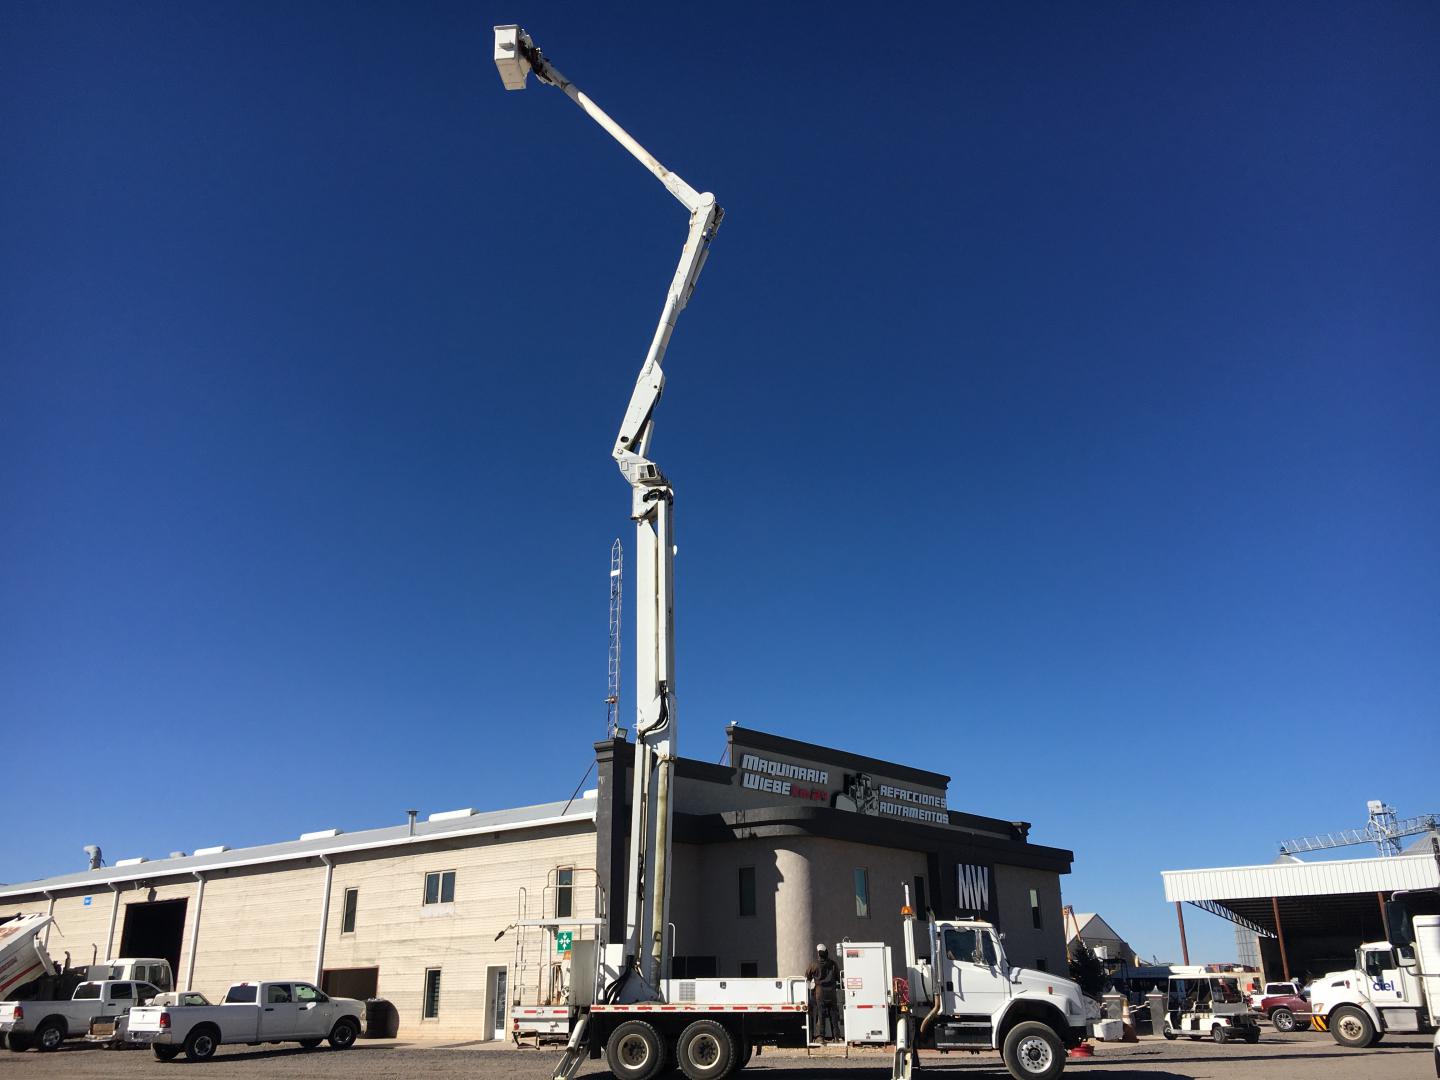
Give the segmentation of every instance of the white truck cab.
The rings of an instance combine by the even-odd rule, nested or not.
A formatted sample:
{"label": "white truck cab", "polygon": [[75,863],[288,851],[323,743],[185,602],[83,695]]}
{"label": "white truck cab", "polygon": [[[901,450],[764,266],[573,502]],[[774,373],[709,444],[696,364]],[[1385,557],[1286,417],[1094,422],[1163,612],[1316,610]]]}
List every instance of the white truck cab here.
{"label": "white truck cab", "polygon": [[1365,942],[1357,948],[1355,966],[1351,970],[1330,972],[1310,984],[1308,989],[1313,1015],[1322,1018],[1335,1040],[1343,1046],[1370,1047],[1388,1032],[1419,1034],[1435,1032],[1440,1025],[1440,915],[1415,915],[1409,928],[1392,911],[1392,933],[1398,926],[1407,942]]}

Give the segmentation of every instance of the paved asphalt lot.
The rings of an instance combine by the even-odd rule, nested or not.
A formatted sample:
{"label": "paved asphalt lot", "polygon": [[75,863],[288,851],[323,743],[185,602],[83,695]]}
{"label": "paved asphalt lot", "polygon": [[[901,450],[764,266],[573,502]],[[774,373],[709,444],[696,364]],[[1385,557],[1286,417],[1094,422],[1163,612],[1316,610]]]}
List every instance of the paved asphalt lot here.
{"label": "paved asphalt lot", "polygon": [[[54,1053],[0,1054],[0,1076],[22,1080],[51,1077],[55,1080],[127,1078],[238,1080],[303,1080],[334,1077],[338,1080],[391,1080],[395,1078],[465,1078],[469,1080],[547,1080],[559,1056],[555,1050],[515,1049],[507,1045],[418,1043],[398,1041],[359,1042],[353,1050],[226,1047],[207,1063],[159,1063],[147,1050],[107,1051],[74,1043]],[[1257,1045],[1146,1039],[1138,1044],[1099,1045],[1093,1059],[1070,1062],[1065,1077],[1251,1080],[1429,1080],[1434,1076],[1429,1038],[1390,1036],[1378,1047],[1362,1051],[1342,1049],[1325,1033],[1265,1034]],[[832,1050],[810,1058],[802,1052],[771,1051],[754,1060],[742,1075],[759,1080],[807,1080],[843,1072],[855,1074],[856,1080],[888,1080],[888,1056],[879,1053],[854,1051],[848,1060]],[[921,1054],[922,1077],[1005,1078],[997,1055],[925,1054]],[[580,1077],[608,1077],[602,1062],[586,1062]]]}

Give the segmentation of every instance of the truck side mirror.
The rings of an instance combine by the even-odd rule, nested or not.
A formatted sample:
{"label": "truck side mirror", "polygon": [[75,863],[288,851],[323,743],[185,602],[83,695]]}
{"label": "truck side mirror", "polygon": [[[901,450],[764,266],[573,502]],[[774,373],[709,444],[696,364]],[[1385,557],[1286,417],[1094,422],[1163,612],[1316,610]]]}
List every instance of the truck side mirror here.
{"label": "truck side mirror", "polygon": [[1416,958],[1412,949],[1403,947],[1397,950],[1397,957],[1399,966],[1403,969],[1410,970],[1414,970],[1418,967]]}

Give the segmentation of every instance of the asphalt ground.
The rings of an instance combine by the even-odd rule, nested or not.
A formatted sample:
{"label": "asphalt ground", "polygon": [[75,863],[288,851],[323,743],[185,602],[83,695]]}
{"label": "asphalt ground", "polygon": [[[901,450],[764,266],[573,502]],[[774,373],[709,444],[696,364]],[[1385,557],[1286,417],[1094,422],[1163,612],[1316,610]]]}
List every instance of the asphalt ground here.
{"label": "asphalt ground", "polygon": [[[508,1044],[394,1041],[362,1041],[349,1051],[303,1050],[293,1047],[224,1047],[209,1063],[157,1062],[147,1049],[111,1051],[76,1043],[49,1054],[0,1052],[0,1075],[6,1080],[143,1078],[179,1080],[201,1074],[216,1080],[307,1080],[312,1077],[342,1080],[387,1080],[416,1077],[476,1080],[547,1080],[560,1057],[557,1049],[517,1049]],[[1266,1033],[1259,1044],[1217,1044],[1207,1041],[1145,1039],[1135,1044],[1097,1044],[1094,1058],[1069,1062],[1065,1077],[1224,1080],[1427,1080],[1434,1075],[1429,1037],[1388,1037],[1381,1045],[1363,1051],[1339,1047],[1327,1033]],[[848,1059],[832,1048],[808,1056],[802,1051],[766,1051],[740,1074],[760,1080],[809,1080],[842,1072],[855,1074],[856,1080],[888,1080],[889,1055],[874,1051],[852,1051]],[[996,1054],[925,1054],[921,1053],[921,1077],[998,1078],[1007,1076]],[[584,1063],[580,1077],[609,1076],[602,1061]]]}

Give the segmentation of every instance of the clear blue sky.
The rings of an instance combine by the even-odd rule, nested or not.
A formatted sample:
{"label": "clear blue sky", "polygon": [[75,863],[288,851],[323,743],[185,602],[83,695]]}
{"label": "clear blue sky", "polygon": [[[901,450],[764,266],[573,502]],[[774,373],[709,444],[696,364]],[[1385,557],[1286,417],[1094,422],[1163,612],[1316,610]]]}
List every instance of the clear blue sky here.
{"label": "clear blue sky", "polygon": [[[684,234],[684,212],[586,118],[550,88],[503,93],[490,60],[490,24],[520,20],[560,66],[696,187],[716,191],[729,214],[674,343],[654,451],[678,488],[681,749],[715,760],[729,720],[946,772],[955,808],[1034,821],[1034,839],[1076,851],[1066,900],[1103,914],[1145,954],[1178,951],[1160,869],[1269,860],[1282,837],[1361,823],[1366,798],[1435,811],[1440,656],[1440,140],[1440,10],[1433,4],[940,4],[932,7],[608,7],[516,4],[6,4],[0,24],[0,697],[9,763],[0,880],[79,870],[88,841],[115,858],[402,821],[405,808],[501,807],[568,796],[603,730],[608,545],[629,532],[627,491],[608,453]],[[1194,912],[1196,958],[1231,958],[1229,925]]]}

